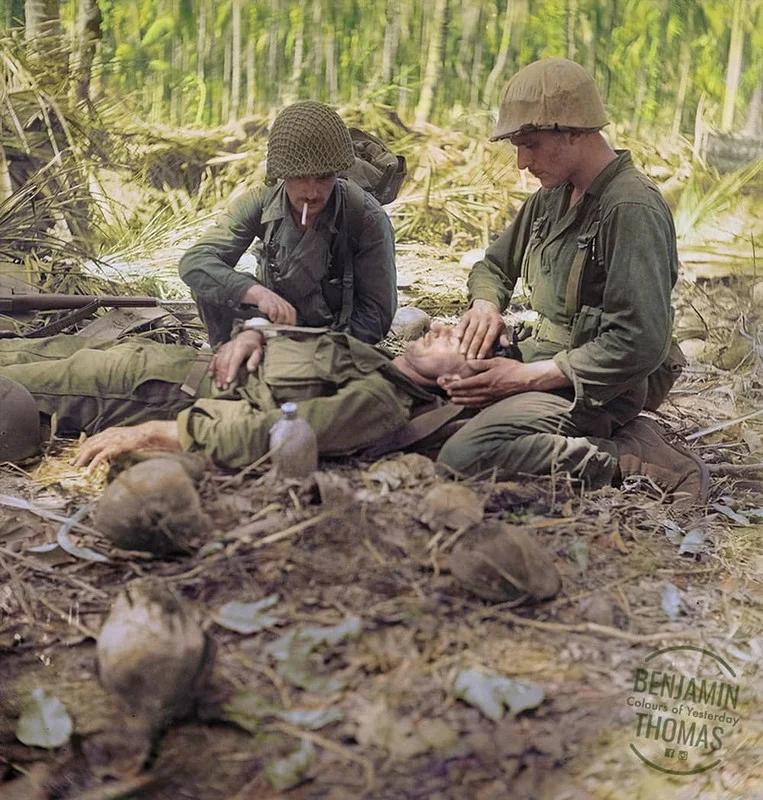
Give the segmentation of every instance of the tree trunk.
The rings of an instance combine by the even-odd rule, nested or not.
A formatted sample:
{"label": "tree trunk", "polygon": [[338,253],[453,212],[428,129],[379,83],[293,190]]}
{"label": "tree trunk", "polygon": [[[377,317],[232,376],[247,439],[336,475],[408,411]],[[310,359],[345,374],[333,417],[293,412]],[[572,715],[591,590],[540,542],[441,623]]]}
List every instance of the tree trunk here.
{"label": "tree trunk", "polygon": [[80,0],[76,34],[77,41],[76,74],[74,97],[76,104],[84,104],[89,100],[92,65],[95,53],[96,42],[102,38],[101,24],[102,18],[100,10],[96,0]]}
{"label": "tree trunk", "polygon": [[429,121],[434,105],[435,90],[441,79],[443,68],[443,51],[445,28],[447,13],[447,0],[434,0],[432,11],[430,34],[425,71],[418,103],[416,108],[414,126],[420,128]]}
{"label": "tree trunk", "polygon": [[336,58],[336,51],[335,32],[332,25],[327,32],[325,41],[326,55],[326,81],[328,85],[329,95],[329,103],[336,104],[338,100],[338,80]]}
{"label": "tree trunk", "polygon": [[278,57],[279,21],[279,0],[271,0],[270,7],[270,22],[268,32],[268,65],[267,86],[271,91],[266,93],[266,102],[279,104],[280,99],[280,84],[278,80]]}
{"label": "tree trunk", "polygon": [[638,72],[636,79],[636,84],[638,87],[631,125],[631,134],[637,137],[641,125],[643,110],[646,98],[647,90],[647,71],[646,67],[642,65]]}
{"label": "tree trunk", "polygon": [[517,3],[513,0],[506,0],[506,8],[504,16],[501,40],[495,63],[486,80],[483,95],[483,102],[491,108],[494,104],[494,92],[497,81],[504,76],[510,48],[511,32],[517,9]]}
{"label": "tree trunk", "polygon": [[285,100],[285,104],[289,104],[295,102],[298,96],[300,80],[302,72],[304,56],[304,33],[305,29],[304,18],[304,9],[299,9],[297,13],[299,18],[295,32],[294,49],[294,53],[292,65],[292,71]]}
{"label": "tree trunk", "polygon": [[763,138],[763,76],[754,91],[749,104],[746,122],[742,132],[746,136],[753,138]]}
{"label": "tree trunk", "polygon": [[207,94],[206,75],[205,64],[207,53],[207,37],[206,33],[207,5],[206,1],[202,0],[200,4],[197,20],[196,71],[196,75],[199,94],[195,121],[197,125],[201,124],[204,118],[206,108]]}
{"label": "tree trunk", "polygon": [[232,42],[230,107],[228,117],[228,122],[233,122],[238,119],[240,105],[242,77],[241,72],[241,0],[232,0],[231,35]]}
{"label": "tree trunk", "polygon": [[720,128],[722,132],[731,131],[733,127],[735,106],[741,71],[744,42],[743,20],[745,0],[734,0],[729,51],[726,74],[726,87],[722,111]]}
{"label": "tree trunk", "polygon": [[30,46],[32,57],[30,64],[39,84],[52,94],[58,95],[65,94],[68,89],[68,53],[63,39],[58,0],[24,0],[25,22],[25,37]]}
{"label": "tree trunk", "polygon": [[386,22],[383,49],[381,76],[383,86],[388,87],[392,84],[399,40],[400,28],[400,0],[387,0],[385,12]]}
{"label": "tree trunk", "polygon": [[469,105],[473,110],[479,107],[479,96],[481,84],[482,68],[482,64],[484,45],[483,37],[479,36],[476,39],[472,62],[471,73]]}
{"label": "tree trunk", "polygon": [[312,88],[313,90],[312,95],[313,99],[319,100],[323,99],[325,83],[323,79],[323,55],[324,57],[323,34],[322,3],[316,1],[313,5],[312,28],[313,28],[312,59],[313,63]]}
{"label": "tree trunk", "polygon": [[255,42],[251,30],[247,39],[246,50],[246,84],[247,88],[246,99],[246,113],[249,117],[255,113],[256,83],[256,63]]}
{"label": "tree trunk", "polygon": [[24,4],[25,16],[25,37],[28,42],[35,39],[51,37],[60,37],[62,33],[58,0],[25,0]]}
{"label": "tree trunk", "polygon": [[575,39],[575,30],[578,24],[578,15],[579,13],[578,0],[567,0],[566,38],[566,57],[571,60],[575,60],[577,49]]}
{"label": "tree trunk", "polygon": [[463,28],[458,55],[454,66],[461,83],[461,91],[462,101],[465,102],[473,76],[468,73],[467,66],[470,51],[473,53],[473,40],[475,32],[478,28],[481,15],[481,3],[465,2],[463,10]]}
{"label": "tree trunk", "polygon": [[3,146],[0,142],[0,203],[4,202],[13,194],[13,188],[8,163]]}
{"label": "tree trunk", "polygon": [[689,42],[685,39],[681,43],[679,55],[679,84],[678,91],[675,103],[675,108],[671,132],[671,140],[675,143],[679,135],[684,111],[688,87],[691,62],[691,51]]}
{"label": "tree trunk", "polygon": [[231,77],[232,55],[232,42],[227,37],[224,43],[223,64],[222,89],[220,111],[220,121],[223,123],[229,119],[231,98]]}

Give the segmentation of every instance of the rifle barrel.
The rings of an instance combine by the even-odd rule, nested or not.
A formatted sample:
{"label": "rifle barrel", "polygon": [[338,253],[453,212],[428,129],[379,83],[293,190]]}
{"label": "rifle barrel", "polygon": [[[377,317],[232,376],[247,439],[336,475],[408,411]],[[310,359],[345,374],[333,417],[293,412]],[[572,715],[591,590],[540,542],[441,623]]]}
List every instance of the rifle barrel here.
{"label": "rifle barrel", "polygon": [[191,305],[194,301],[165,301],[149,296],[117,296],[95,295],[72,295],[49,293],[15,293],[8,295],[0,295],[0,313],[19,313],[32,311],[77,309],[92,304],[102,307],[148,307],[164,305]]}

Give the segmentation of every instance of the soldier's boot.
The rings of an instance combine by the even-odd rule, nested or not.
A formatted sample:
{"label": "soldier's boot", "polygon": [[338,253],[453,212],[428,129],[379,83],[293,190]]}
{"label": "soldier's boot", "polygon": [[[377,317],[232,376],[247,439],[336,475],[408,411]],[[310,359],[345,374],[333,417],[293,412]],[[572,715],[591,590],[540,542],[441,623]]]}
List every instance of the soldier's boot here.
{"label": "soldier's boot", "polygon": [[619,467],[622,477],[641,475],[651,479],[666,494],[666,498],[679,510],[685,510],[696,504],[705,504],[709,488],[709,473],[707,465],[696,455],[680,445],[668,442],[659,424],[646,417],[639,416],[616,431],[612,438],[617,445]]}

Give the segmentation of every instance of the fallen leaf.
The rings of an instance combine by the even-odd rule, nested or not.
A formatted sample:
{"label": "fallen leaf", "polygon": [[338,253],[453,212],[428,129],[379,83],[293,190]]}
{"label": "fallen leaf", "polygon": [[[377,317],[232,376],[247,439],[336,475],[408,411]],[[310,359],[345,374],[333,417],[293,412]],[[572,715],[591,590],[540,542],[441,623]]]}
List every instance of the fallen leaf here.
{"label": "fallen leaf", "polygon": [[381,461],[371,466],[363,475],[366,480],[379,483],[383,493],[415,485],[426,479],[434,477],[435,473],[434,462],[422,455],[414,453],[408,453],[397,458]]}
{"label": "fallen leaf", "polygon": [[338,722],[344,720],[344,713],[340,708],[332,707],[324,709],[300,709],[298,708],[278,711],[275,715],[277,718],[296,726],[302,728],[309,730],[318,730],[334,722]]}
{"label": "fallen leaf", "polygon": [[278,618],[262,613],[267,609],[271,608],[278,603],[279,599],[278,595],[271,595],[261,600],[253,603],[243,603],[236,601],[231,601],[220,608],[214,618],[215,622],[225,628],[244,634],[250,634],[271,627],[279,622]]}
{"label": "fallen leaf", "polygon": [[16,727],[16,737],[25,745],[42,747],[48,749],[59,747],[68,741],[73,730],[73,723],[71,718],[60,700],[56,697],[48,694],[41,688],[35,688],[23,708]]}
{"label": "fallen leaf", "polygon": [[444,483],[433,487],[424,497],[421,504],[422,508],[419,519],[433,531],[437,531],[445,528],[456,530],[469,525],[481,522],[484,516],[483,503],[474,491],[468,487],[461,484],[449,483]]}
{"label": "fallen leaf", "polygon": [[679,555],[689,554],[692,555],[698,555],[702,550],[704,545],[705,539],[704,533],[698,530],[692,530],[684,537],[679,549]]}
{"label": "fallen leaf", "polygon": [[666,615],[671,621],[675,621],[678,617],[680,613],[682,605],[682,601],[680,593],[676,586],[669,582],[663,590],[661,601],[661,605],[662,609]]}
{"label": "fallen leaf", "polygon": [[743,526],[748,526],[752,524],[751,520],[727,506],[721,503],[715,503],[710,506],[710,508],[722,514],[733,521]]}
{"label": "fallen leaf", "polygon": [[455,696],[476,707],[489,718],[495,721],[502,719],[506,706],[514,716],[524,711],[538,707],[545,700],[545,692],[541,686],[532,682],[508,678],[477,668],[472,668],[459,671],[454,684],[454,692]]}
{"label": "fallen leaf", "polygon": [[357,617],[350,617],[342,623],[328,627],[319,627],[315,626],[291,630],[267,647],[267,651],[278,663],[277,672],[295,686],[317,694],[328,694],[338,691],[343,685],[342,681],[329,675],[316,674],[309,668],[308,659],[315,650],[324,645],[334,645],[346,639],[358,637],[362,629],[361,620]]}
{"label": "fallen leaf", "polygon": [[588,550],[588,544],[583,540],[576,540],[570,544],[569,549],[570,554],[582,573],[587,570],[589,561]]}
{"label": "fallen leaf", "polygon": [[666,536],[669,542],[674,545],[679,545],[683,542],[684,533],[683,529],[678,524],[671,520],[666,520],[668,519],[662,521]]}
{"label": "fallen leaf", "polygon": [[306,739],[302,739],[300,748],[288,757],[266,763],[264,770],[266,778],[276,790],[283,791],[294,787],[303,781],[315,757],[313,743]]}
{"label": "fallen leaf", "polygon": [[75,545],[69,540],[68,535],[69,531],[92,511],[94,507],[91,503],[82,507],[62,524],[57,533],[57,543],[66,553],[79,559],[97,562],[109,562],[107,557],[93,550]]}

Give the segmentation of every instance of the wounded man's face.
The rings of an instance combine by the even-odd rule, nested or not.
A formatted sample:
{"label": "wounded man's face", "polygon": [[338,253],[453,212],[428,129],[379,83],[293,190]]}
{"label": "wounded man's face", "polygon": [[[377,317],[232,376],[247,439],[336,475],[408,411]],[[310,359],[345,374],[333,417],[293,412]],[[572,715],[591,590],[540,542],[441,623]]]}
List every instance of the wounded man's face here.
{"label": "wounded man's face", "polygon": [[435,380],[440,376],[460,373],[465,365],[465,357],[458,352],[460,341],[456,334],[456,327],[435,322],[427,334],[409,343],[405,352],[404,358],[421,376]]}

